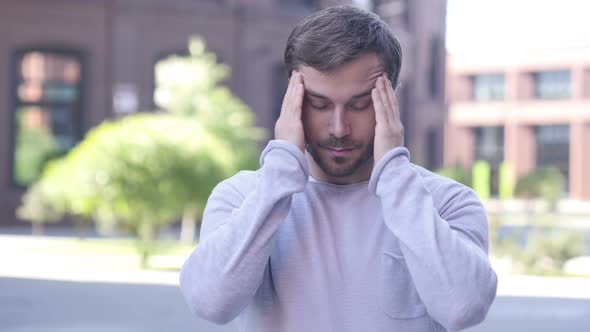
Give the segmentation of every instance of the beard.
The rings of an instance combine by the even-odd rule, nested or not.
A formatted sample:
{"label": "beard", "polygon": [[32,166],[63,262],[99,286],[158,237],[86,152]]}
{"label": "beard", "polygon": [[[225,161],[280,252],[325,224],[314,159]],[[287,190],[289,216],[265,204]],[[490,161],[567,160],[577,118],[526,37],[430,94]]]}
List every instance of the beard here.
{"label": "beard", "polygon": [[[352,175],[373,158],[374,148],[374,140],[372,139],[368,144],[364,145],[360,142],[354,141],[347,137],[341,138],[332,137],[322,142],[314,142],[308,137],[306,137],[306,149],[323,172],[330,177],[344,177]],[[332,157],[321,153],[321,150],[326,148],[339,149],[350,149],[357,150],[362,149],[358,157],[353,156],[347,157]]]}

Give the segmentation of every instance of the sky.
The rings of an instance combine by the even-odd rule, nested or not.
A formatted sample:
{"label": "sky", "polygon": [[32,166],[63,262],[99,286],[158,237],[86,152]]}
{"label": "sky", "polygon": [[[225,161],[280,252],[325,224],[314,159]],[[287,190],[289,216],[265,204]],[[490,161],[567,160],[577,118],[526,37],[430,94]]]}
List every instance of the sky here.
{"label": "sky", "polygon": [[461,54],[479,52],[493,53],[499,51],[503,48],[508,47],[515,51],[519,51],[590,46],[590,0],[447,0],[447,50],[452,54]]}

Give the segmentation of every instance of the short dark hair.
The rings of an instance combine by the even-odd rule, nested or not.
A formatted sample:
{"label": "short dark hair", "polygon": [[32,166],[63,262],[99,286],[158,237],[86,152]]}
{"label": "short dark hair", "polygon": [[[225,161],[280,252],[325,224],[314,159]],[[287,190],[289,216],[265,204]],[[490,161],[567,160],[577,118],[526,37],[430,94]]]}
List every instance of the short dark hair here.
{"label": "short dark hair", "polygon": [[294,27],[287,41],[284,58],[288,75],[300,65],[310,66],[319,71],[326,72],[334,69],[367,53],[375,52],[395,89],[398,83],[402,57],[401,45],[388,25],[375,14],[350,6],[336,6],[327,8],[312,14],[301,21]]}

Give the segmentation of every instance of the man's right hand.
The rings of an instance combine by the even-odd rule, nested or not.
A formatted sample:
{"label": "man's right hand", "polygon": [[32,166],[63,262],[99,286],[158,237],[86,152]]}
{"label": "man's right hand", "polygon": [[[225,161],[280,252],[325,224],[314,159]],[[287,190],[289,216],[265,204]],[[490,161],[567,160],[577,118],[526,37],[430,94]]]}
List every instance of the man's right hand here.
{"label": "man's right hand", "polygon": [[294,144],[304,151],[305,145],[303,126],[301,118],[304,92],[304,87],[301,75],[298,71],[293,71],[289,83],[282,105],[280,115],[275,125],[275,139],[285,140]]}

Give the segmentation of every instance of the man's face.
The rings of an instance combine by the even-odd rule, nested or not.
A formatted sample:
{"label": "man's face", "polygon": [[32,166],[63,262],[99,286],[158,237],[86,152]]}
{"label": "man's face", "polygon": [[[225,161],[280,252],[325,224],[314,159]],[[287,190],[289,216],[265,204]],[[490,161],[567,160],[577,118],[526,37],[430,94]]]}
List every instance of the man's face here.
{"label": "man's face", "polygon": [[306,149],[311,156],[310,165],[313,176],[322,181],[339,184],[348,184],[368,180],[372,171],[373,161],[373,145],[375,129],[375,116],[371,96],[371,91],[375,86],[377,78],[384,73],[383,69],[374,53],[368,53],[330,72],[320,72],[311,67],[301,65],[299,69],[302,74],[305,90],[302,117],[306,142]]}

